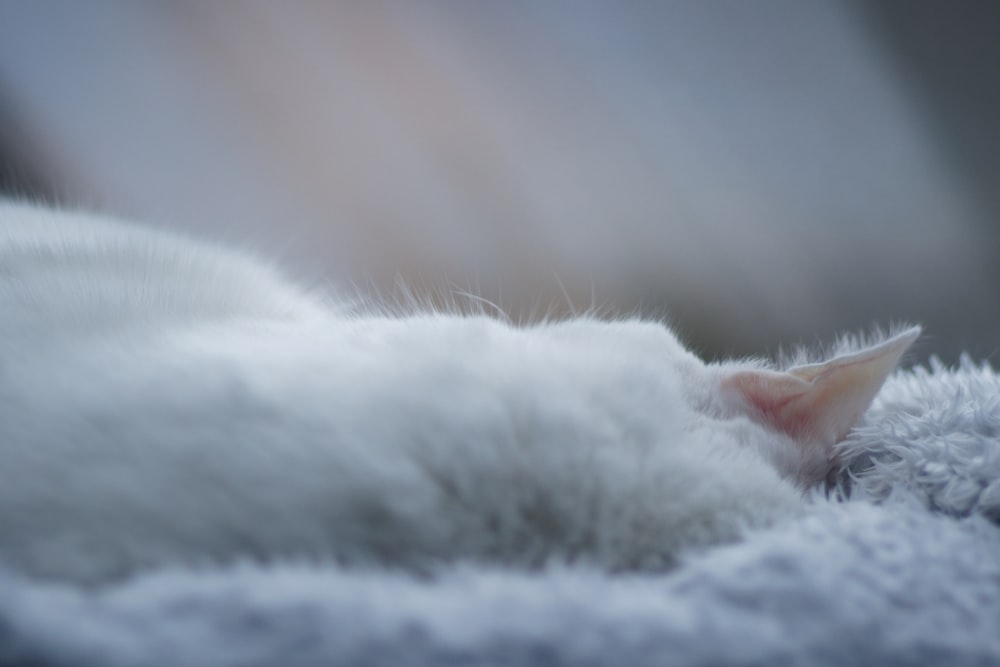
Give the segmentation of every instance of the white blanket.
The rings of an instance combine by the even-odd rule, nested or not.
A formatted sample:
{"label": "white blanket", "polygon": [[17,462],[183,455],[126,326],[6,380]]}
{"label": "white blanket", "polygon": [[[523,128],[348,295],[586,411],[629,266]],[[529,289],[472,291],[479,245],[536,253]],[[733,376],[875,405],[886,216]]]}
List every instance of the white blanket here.
{"label": "white blanket", "polygon": [[610,575],[560,567],[534,574],[465,567],[428,579],[307,564],[156,573],[100,591],[40,585],[0,572],[0,665],[131,666],[273,666],[622,665],[1000,665],[1000,526],[1000,419],[1000,379],[992,370],[966,362],[956,371],[939,367],[897,374],[886,386],[865,420],[843,446],[853,494],[847,503],[819,499],[809,515],[688,561],[676,571],[662,576]]}

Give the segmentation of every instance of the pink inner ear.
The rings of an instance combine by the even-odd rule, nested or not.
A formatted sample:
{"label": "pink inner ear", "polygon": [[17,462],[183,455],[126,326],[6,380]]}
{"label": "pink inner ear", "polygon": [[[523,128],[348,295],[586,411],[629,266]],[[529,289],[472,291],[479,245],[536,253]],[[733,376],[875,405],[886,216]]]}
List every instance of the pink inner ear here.
{"label": "pink inner ear", "polygon": [[737,392],[747,404],[753,417],[795,438],[799,438],[811,429],[812,415],[800,405],[813,385],[790,374],[762,371],[744,371],[736,373],[723,380],[722,385],[724,390]]}
{"label": "pink inner ear", "polygon": [[841,356],[824,363],[794,368],[784,373],[762,370],[740,371],[722,380],[723,391],[736,391],[748,405],[750,416],[779,430],[799,441],[811,441],[832,444],[844,438],[867,408],[902,355],[920,333],[919,328],[913,328],[879,344],[851,354]]}

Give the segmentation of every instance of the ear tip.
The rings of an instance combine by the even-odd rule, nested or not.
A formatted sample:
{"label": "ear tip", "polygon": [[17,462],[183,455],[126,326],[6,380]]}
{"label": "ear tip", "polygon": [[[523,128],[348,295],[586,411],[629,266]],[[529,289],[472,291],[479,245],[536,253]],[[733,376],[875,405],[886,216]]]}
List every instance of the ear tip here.
{"label": "ear tip", "polygon": [[898,346],[905,350],[911,346],[921,335],[923,330],[921,325],[913,325],[899,331],[888,339],[886,342],[894,346]]}

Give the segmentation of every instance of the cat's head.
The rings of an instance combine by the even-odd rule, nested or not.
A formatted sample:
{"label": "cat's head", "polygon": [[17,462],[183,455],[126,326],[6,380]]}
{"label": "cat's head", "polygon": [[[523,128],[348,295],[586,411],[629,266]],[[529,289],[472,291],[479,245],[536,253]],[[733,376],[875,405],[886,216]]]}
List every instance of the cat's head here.
{"label": "cat's head", "polygon": [[912,327],[870,343],[847,342],[827,360],[811,363],[799,363],[782,370],[735,364],[724,364],[716,367],[710,400],[714,411],[721,417],[747,417],[755,424],[776,434],[778,438],[760,439],[762,452],[782,475],[807,488],[829,479],[836,467],[834,445],[845,438],[866,410],[905,352],[921,333],[920,327]]}

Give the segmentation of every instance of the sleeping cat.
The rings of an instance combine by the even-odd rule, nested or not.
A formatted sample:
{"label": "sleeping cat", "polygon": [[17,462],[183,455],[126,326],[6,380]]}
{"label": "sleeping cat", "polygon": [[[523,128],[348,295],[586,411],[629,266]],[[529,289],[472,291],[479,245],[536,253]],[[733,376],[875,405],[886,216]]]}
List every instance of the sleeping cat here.
{"label": "sleeping cat", "polygon": [[845,343],[829,360],[777,370],[760,361],[703,364],[661,323],[640,320],[602,321],[586,317],[521,327],[483,316],[364,314],[301,291],[253,257],[99,217],[0,202],[0,565],[37,577],[97,584],[163,565],[201,566],[242,560],[305,559],[426,571],[437,564],[470,559],[530,567],[552,562],[579,562],[615,570],[666,568],[683,552],[737,539],[746,527],[764,526],[802,510],[810,489],[824,482],[835,468],[831,447],[847,434],[920,330],[912,328],[867,345]]}

